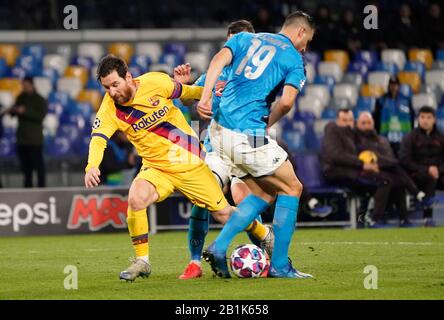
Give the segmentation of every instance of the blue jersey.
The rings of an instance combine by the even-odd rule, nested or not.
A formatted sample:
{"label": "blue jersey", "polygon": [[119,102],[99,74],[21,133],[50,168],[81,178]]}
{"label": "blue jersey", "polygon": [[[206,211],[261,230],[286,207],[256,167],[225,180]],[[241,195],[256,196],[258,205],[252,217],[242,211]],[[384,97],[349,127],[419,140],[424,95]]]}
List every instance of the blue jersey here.
{"label": "blue jersey", "polygon": [[257,34],[243,32],[233,36],[224,46],[231,50],[233,56],[230,70],[218,111],[213,118],[221,125],[229,129],[252,130],[264,130],[267,124],[266,119],[269,115],[271,105],[274,101],[278,92],[286,85],[290,85],[301,91],[306,79],[303,60],[302,56],[294,46],[288,37],[282,34],[261,33]]}
{"label": "blue jersey", "polygon": [[[217,113],[220,103],[223,89],[225,85],[230,71],[230,67],[228,66],[223,69],[223,70],[217,80],[215,88],[213,88],[212,103],[212,109],[213,115]],[[195,81],[194,85],[200,86],[204,86],[206,78],[206,73],[204,73]],[[211,143],[210,145],[208,130],[204,140],[204,145],[208,153],[212,151]],[[221,87],[223,88],[218,90],[215,89]]]}

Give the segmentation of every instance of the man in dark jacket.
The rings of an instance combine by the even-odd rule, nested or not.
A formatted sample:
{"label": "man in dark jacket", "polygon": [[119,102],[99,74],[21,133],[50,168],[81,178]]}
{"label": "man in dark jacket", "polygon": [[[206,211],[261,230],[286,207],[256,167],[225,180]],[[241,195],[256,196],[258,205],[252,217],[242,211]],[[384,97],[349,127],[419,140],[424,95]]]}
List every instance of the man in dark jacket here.
{"label": "man in dark jacket", "polygon": [[393,151],[387,138],[378,135],[375,129],[373,119],[371,113],[367,112],[361,112],[358,118],[356,128],[356,143],[358,152],[369,150],[374,152],[377,158],[375,162],[378,167],[381,176],[385,177],[393,182],[393,189],[391,190],[390,199],[395,205],[401,221],[400,226],[404,227],[413,226],[409,223],[406,202],[406,190],[410,192],[419,203],[424,203],[426,194],[418,189],[414,182],[400,166],[398,161],[395,157]]}
{"label": "man in dark jacket", "polygon": [[45,187],[45,169],[43,157],[43,120],[47,112],[47,104],[44,98],[36,92],[32,77],[26,77],[23,81],[23,91],[18,97],[15,104],[10,113],[18,117],[17,142],[17,152],[19,157],[22,170],[24,174],[24,187],[29,188],[33,186],[32,179],[33,170],[37,170],[38,182],[38,187]]}
{"label": "man in dark jacket", "polygon": [[348,109],[342,109],[338,111],[336,121],[328,124],[325,129],[321,155],[321,159],[323,163],[323,171],[327,182],[352,189],[354,191],[374,192],[374,207],[372,217],[367,217],[367,224],[371,227],[379,227],[383,225],[385,211],[389,198],[390,192],[393,186],[393,182],[379,174],[379,169],[377,163],[365,163],[358,158],[358,150],[355,141],[354,124],[354,120],[352,111]]}
{"label": "man in dark jacket", "polygon": [[[400,151],[400,160],[402,165],[407,171],[416,183],[418,187],[424,191],[429,198],[434,197],[435,191],[438,185],[444,185],[444,136],[436,127],[436,117],[434,109],[425,105],[419,110],[418,119],[418,126],[402,140]],[[427,226],[433,226],[434,222],[432,218],[433,212],[433,208],[428,208],[424,210],[424,224]]]}

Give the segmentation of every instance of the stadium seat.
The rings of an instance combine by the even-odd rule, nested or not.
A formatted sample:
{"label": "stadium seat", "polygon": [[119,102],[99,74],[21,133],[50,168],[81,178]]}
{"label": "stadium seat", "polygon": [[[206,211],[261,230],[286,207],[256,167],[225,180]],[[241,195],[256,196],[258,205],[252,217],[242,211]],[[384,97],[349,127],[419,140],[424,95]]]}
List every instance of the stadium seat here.
{"label": "stadium seat", "polygon": [[336,83],[335,78],[332,76],[328,76],[316,74],[313,84],[319,84],[326,85],[329,89],[330,93],[334,92],[333,91],[333,89]]}
{"label": "stadium seat", "polygon": [[310,63],[307,63],[305,66],[306,75],[307,81],[307,83],[313,83],[316,73],[316,71],[314,65]]}
{"label": "stadium seat", "polygon": [[311,51],[307,51],[304,55],[305,62],[313,65],[316,70],[318,66],[318,65],[321,60],[320,56],[317,52]]}
{"label": "stadium seat", "polygon": [[77,100],[78,102],[89,103],[92,107],[95,112],[97,112],[99,108],[102,101],[102,94],[97,90],[85,89],[80,91],[78,97],[77,95]]}
{"label": "stadium seat", "polygon": [[136,54],[139,55],[146,55],[150,57],[152,62],[157,64],[162,53],[162,47],[159,43],[153,42],[144,42],[142,43],[137,43],[136,46]]}
{"label": "stadium seat", "polygon": [[361,74],[360,75],[365,78],[366,78],[369,71],[369,68],[366,62],[362,61],[353,61],[349,64],[348,71],[348,72]]}
{"label": "stadium seat", "polygon": [[429,106],[435,109],[437,109],[437,103],[436,99],[434,95],[429,93],[420,93],[422,94],[417,94],[413,95],[412,100],[412,106],[416,114],[420,108],[424,106]]}
{"label": "stadium seat", "polygon": [[375,72],[370,72],[368,75],[368,84],[372,85],[376,85],[382,87],[385,93],[387,90],[390,78],[390,74],[388,72],[384,71],[373,71]]}
{"label": "stadium seat", "polygon": [[444,60],[435,60],[432,65],[432,70],[444,70]]}
{"label": "stadium seat", "polygon": [[52,139],[48,139],[48,142],[45,147],[46,151],[47,154],[52,158],[66,158],[72,156],[73,152],[72,147],[72,141],[65,137],[57,136]]}
{"label": "stadium seat", "polygon": [[81,66],[77,66],[71,65],[66,68],[64,73],[64,77],[71,78],[78,78],[83,86],[87,84],[88,78],[88,73],[87,69]]}
{"label": "stadium seat", "polygon": [[41,62],[42,61],[46,51],[44,46],[40,44],[29,44],[31,45],[26,45],[22,47],[21,51],[22,55],[31,55],[39,61]]}
{"label": "stadium seat", "polygon": [[436,83],[429,83],[422,86],[421,89],[420,93],[429,93],[434,95],[437,102],[441,101],[443,95],[443,91],[441,89],[440,85]]}
{"label": "stadium seat", "polygon": [[423,81],[425,80],[425,76],[426,70],[424,63],[423,63],[419,61],[408,61],[405,66],[404,71],[413,71],[418,73]]}
{"label": "stadium seat", "polygon": [[22,89],[22,85],[21,80],[14,78],[4,78],[0,79],[0,90],[8,91],[12,93],[14,97],[16,97],[21,93]]}
{"label": "stadium seat", "polygon": [[377,62],[375,66],[373,67],[372,71],[384,71],[389,73],[391,75],[389,76],[394,76],[398,74],[399,70],[397,64],[390,62],[385,62],[379,61],[381,62]]}
{"label": "stadium seat", "polygon": [[64,57],[69,61],[70,59],[73,54],[73,49],[71,44],[60,44],[56,46],[56,54],[60,55]]}
{"label": "stadium seat", "polygon": [[81,56],[74,56],[71,60],[71,65],[80,66],[84,67],[86,70],[90,70],[95,64],[93,58],[89,57]]}
{"label": "stadium seat", "polygon": [[433,71],[428,71],[425,76],[426,85],[427,84],[435,84],[439,85],[442,91],[444,91],[444,70],[431,70]]}
{"label": "stadium seat", "polygon": [[343,74],[343,71],[341,67],[338,63],[334,62],[324,62],[324,61],[319,63],[318,68],[318,74],[320,75],[329,76],[333,76],[336,82],[340,82],[342,78]]}
{"label": "stadium seat", "polygon": [[134,53],[134,49],[131,43],[111,43],[109,47],[109,53],[117,56],[122,58],[123,59],[128,63],[130,62],[132,57]]}
{"label": "stadium seat", "polygon": [[64,110],[64,106],[61,103],[57,102],[49,102],[48,100],[48,114],[53,114],[58,118],[60,117]]}
{"label": "stadium seat", "polygon": [[348,54],[347,51],[343,50],[326,50],[324,54],[324,60],[328,62],[335,62],[339,64],[343,72],[347,70],[350,59]]}
{"label": "stadium seat", "polygon": [[301,97],[298,101],[298,111],[301,112],[310,112],[315,115],[316,118],[320,118],[323,110],[323,103],[321,99],[313,96],[306,96],[308,95]]}
{"label": "stadium seat", "polygon": [[152,61],[149,55],[140,55],[136,54],[132,57],[130,65],[136,65],[140,67],[143,73],[147,72],[148,71],[150,66],[152,63]]}
{"label": "stadium seat", "polygon": [[[328,105],[330,98],[330,94],[329,89],[327,86],[323,85],[316,85],[312,84],[314,85],[309,85],[305,86],[304,91],[305,89],[305,96],[308,98],[316,98],[320,100],[322,108],[326,107]],[[321,114],[319,114],[318,119],[320,115]]]}
{"label": "stadium seat", "polygon": [[184,57],[187,52],[187,49],[185,44],[184,43],[176,42],[169,42],[165,44],[163,50],[163,54],[174,54],[181,57]]}
{"label": "stadium seat", "polygon": [[329,106],[330,106],[336,109],[337,110],[339,109],[352,108],[355,106],[350,103],[349,99],[341,97],[336,97],[332,96],[334,97],[332,98]]}
{"label": "stadium seat", "polygon": [[48,98],[49,94],[52,90],[53,86],[52,85],[51,79],[50,79],[46,77],[34,77],[34,84],[37,92],[46,99]]}
{"label": "stadium seat", "polygon": [[356,104],[356,108],[358,108],[365,109],[371,112],[374,112],[376,104],[376,98],[372,97],[369,97],[359,96]]}
{"label": "stadium seat", "polygon": [[385,90],[381,85],[373,84],[364,84],[361,88],[361,95],[365,97],[373,97],[378,98],[382,96],[385,92]]}
{"label": "stadium seat", "polygon": [[170,75],[173,75],[173,67],[167,64],[163,64],[160,63],[156,64],[152,64],[150,67],[150,72],[164,72]]}
{"label": "stadium seat", "polygon": [[71,77],[61,77],[57,82],[57,90],[60,91],[64,91],[68,93],[71,97],[75,99],[83,87],[81,80],[79,78]]}
{"label": "stadium seat", "polygon": [[48,54],[44,56],[43,61],[43,67],[46,68],[56,69],[60,76],[61,75],[63,74],[65,69],[68,65],[68,58],[62,55],[58,54]]}
{"label": "stadium seat", "polygon": [[10,44],[0,44],[0,58],[4,58],[8,66],[14,66],[16,62],[17,57],[20,55],[20,52],[16,45]]}
{"label": "stadium seat", "polygon": [[322,139],[323,135],[324,137],[325,126],[332,120],[328,119],[317,119],[314,124],[314,129],[318,139]]}
{"label": "stadium seat", "polygon": [[439,60],[444,60],[444,49],[438,49],[436,52],[436,59]]}
{"label": "stadium seat", "polygon": [[[15,102],[15,98],[13,94],[9,91],[0,90],[0,111],[1,111],[12,106]],[[0,116],[0,120],[1,122],[1,118]]]}
{"label": "stadium seat", "polygon": [[9,129],[13,129],[15,130],[18,126],[18,119],[17,117],[7,114],[3,116],[1,120],[5,131],[4,135],[6,136],[6,131]]}
{"label": "stadium seat", "polygon": [[295,157],[297,169],[297,174],[304,186],[311,189],[324,186],[325,184],[324,179],[321,168],[321,164],[317,153],[307,153],[305,154],[297,154]]}
{"label": "stadium seat", "polygon": [[406,62],[406,57],[405,52],[399,49],[383,49],[381,53],[381,61],[385,63],[395,63],[397,66],[399,70],[403,70]]}
{"label": "stadium seat", "polygon": [[9,74],[6,76],[9,77],[16,78],[22,80],[27,74],[27,72],[23,67],[19,66],[15,66],[11,68]]}
{"label": "stadium seat", "polygon": [[369,68],[372,68],[376,63],[379,59],[378,58],[378,53],[374,51],[366,50],[360,50],[355,54],[354,61],[363,61],[367,64]]}
{"label": "stadium seat", "polygon": [[59,127],[59,119],[57,115],[53,113],[47,113],[43,121],[43,126],[45,135],[48,135],[53,137],[56,135],[58,127]]}
{"label": "stadium seat", "polygon": [[418,61],[423,62],[428,70],[432,68],[433,61],[433,57],[432,52],[428,49],[410,49],[408,54],[409,56],[409,60],[412,61]]}
{"label": "stadium seat", "polygon": [[138,77],[144,73],[141,67],[135,64],[129,64],[128,66],[128,70],[131,74],[133,78],[134,78]]}
{"label": "stadium seat", "polygon": [[53,91],[49,94],[48,99],[48,103],[59,103],[64,106],[67,106],[70,102],[71,99],[69,93],[68,93],[64,91]]}
{"label": "stadium seat", "polygon": [[406,98],[410,100],[412,98],[413,94],[413,92],[409,84],[401,84],[400,87],[400,94],[404,96]]}
{"label": "stadium seat", "polygon": [[359,87],[364,83],[364,78],[360,73],[348,72],[343,77],[341,83],[347,84],[351,84],[356,86]]}
{"label": "stadium seat", "polygon": [[15,154],[16,146],[15,142],[10,140],[5,137],[1,137],[3,138],[0,138],[0,158],[3,159],[7,159],[15,157]]}
{"label": "stadium seat", "polygon": [[208,54],[200,52],[190,52],[185,55],[184,63],[190,63],[193,70],[194,69],[200,73],[204,72],[207,70],[209,63],[209,58]]}
{"label": "stadium seat", "polygon": [[21,55],[17,58],[16,63],[16,67],[20,67],[24,69],[26,73],[27,76],[36,76],[41,75],[43,66],[42,65],[42,61],[37,59],[35,56],[31,55]]}
{"label": "stadium seat", "polygon": [[5,59],[4,58],[0,58],[0,77],[6,77],[9,71],[9,67],[8,67]]}
{"label": "stadium seat", "polygon": [[322,120],[334,120],[336,119],[336,115],[337,111],[336,109],[331,107],[328,107],[323,110],[321,117]]}
{"label": "stadium seat", "polygon": [[57,70],[50,68],[44,68],[42,72],[42,76],[47,78],[50,79],[51,83],[53,88],[55,88],[57,81],[58,80],[60,76]]}
{"label": "stadium seat", "polygon": [[87,83],[84,89],[97,90],[103,95],[105,94],[105,90],[96,78],[90,78]]}
{"label": "stadium seat", "polygon": [[412,89],[413,93],[418,93],[420,89],[421,85],[421,78],[418,73],[411,71],[401,71],[398,75],[401,84],[408,84]]}
{"label": "stadium seat", "polygon": [[212,57],[213,55],[214,57],[215,51],[214,45],[212,42],[206,41],[200,41],[193,46],[193,50],[203,53],[204,53]]}
{"label": "stadium seat", "polygon": [[103,56],[105,55],[105,51],[102,44],[98,43],[82,43],[78,45],[77,52],[78,56],[87,57],[89,57],[93,59],[94,63],[98,63]]}
{"label": "stadium seat", "polygon": [[333,94],[334,98],[343,98],[347,99],[350,103],[350,105],[354,107],[356,104],[358,97],[358,89],[359,88],[354,85],[350,84],[339,84],[334,87]]}
{"label": "stadium seat", "polygon": [[166,64],[172,67],[173,68],[176,66],[185,62],[184,60],[184,56],[181,56],[175,53],[164,53],[160,56],[159,61],[159,63],[162,64]]}

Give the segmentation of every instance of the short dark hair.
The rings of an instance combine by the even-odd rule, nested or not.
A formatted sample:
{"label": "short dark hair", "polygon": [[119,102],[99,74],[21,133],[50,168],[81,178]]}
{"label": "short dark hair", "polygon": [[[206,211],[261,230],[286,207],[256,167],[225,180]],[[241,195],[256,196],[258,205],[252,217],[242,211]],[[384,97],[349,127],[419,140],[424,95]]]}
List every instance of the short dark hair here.
{"label": "short dark hair", "polygon": [[97,71],[96,76],[98,81],[100,81],[102,77],[106,77],[114,71],[116,71],[121,78],[125,78],[126,74],[128,71],[128,67],[126,63],[122,58],[109,54],[101,59],[97,68]]}
{"label": "short dark hair", "polygon": [[312,17],[306,13],[302,11],[298,10],[289,14],[286,18],[283,25],[285,27],[296,22],[303,23],[307,24],[312,30],[315,30],[316,26]]}
{"label": "short dark hair", "polygon": [[227,36],[229,36],[231,34],[236,34],[245,31],[247,32],[254,33],[255,31],[253,26],[249,21],[245,20],[238,20],[233,22],[232,22],[228,25],[227,29]]}
{"label": "short dark hair", "polygon": [[22,81],[25,82],[27,82],[31,84],[32,85],[34,85],[34,80],[32,76],[25,76]]}
{"label": "short dark hair", "polygon": [[420,108],[418,112],[418,116],[422,113],[427,113],[432,114],[435,118],[436,116],[435,110],[432,107],[428,106],[424,106]]}
{"label": "short dark hair", "polygon": [[341,108],[337,110],[336,117],[338,118],[341,112],[342,113],[347,113],[353,111],[349,108]]}

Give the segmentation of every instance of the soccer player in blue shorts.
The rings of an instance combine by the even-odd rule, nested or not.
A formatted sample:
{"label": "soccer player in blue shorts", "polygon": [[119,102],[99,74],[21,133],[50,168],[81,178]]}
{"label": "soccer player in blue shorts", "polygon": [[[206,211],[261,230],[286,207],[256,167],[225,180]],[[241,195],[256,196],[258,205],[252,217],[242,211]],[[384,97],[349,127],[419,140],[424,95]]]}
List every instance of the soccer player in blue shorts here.
{"label": "soccer player in blue shorts", "polygon": [[[191,257],[191,260],[184,271],[179,277],[181,279],[188,279],[197,278],[202,276],[201,259],[205,238],[209,229],[209,217],[208,210],[195,205],[192,209],[189,223],[188,238],[188,245]],[[215,176],[222,189],[230,182],[230,167],[213,151],[207,134],[204,141],[206,152],[205,161]],[[273,240],[273,232],[271,228],[260,223],[260,215],[257,222],[250,225],[246,230],[251,240],[257,245],[263,248],[271,255]],[[213,94],[212,109],[217,110],[227,78],[230,68],[228,65],[222,72],[217,81]],[[250,193],[249,189],[240,179],[231,178],[231,191],[233,195],[233,200],[237,204]],[[227,32],[227,40],[240,32],[254,32],[254,29],[250,22],[243,20],[239,20],[229,24]],[[174,80],[187,84],[191,75],[191,68],[189,64],[177,66],[174,70]],[[204,86],[206,74],[202,74],[193,85]]]}
{"label": "soccer player in blue shorts", "polygon": [[[277,193],[273,224],[275,239],[268,277],[297,278],[313,277],[294,269],[288,256],[289,247],[296,223],[296,218],[302,186],[295,173],[286,153],[276,142],[267,135],[267,129],[279,120],[293,107],[296,96],[301,90],[306,80],[302,54],[313,37],[315,28],[312,17],[298,10],[287,17],[279,34],[263,33],[240,33],[232,37],[211,61],[207,74],[204,90],[198,106],[198,112],[202,119],[214,119],[211,125],[209,134],[212,147],[232,168],[232,174],[243,178],[253,193],[245,198],[238,206],[239,212],[231,216],[216,239],[203,254],[217,276],[230,277],[226,261],[226,250],[237,233],[241,231],[267,207]],[[217,80],[224,67],[229,65],[231,67],[218,110],[213,115],[212,108],[212,91]],[[270,111],[271,104],[282,88],[282,96]]]}

